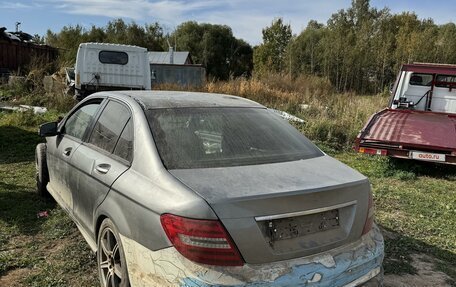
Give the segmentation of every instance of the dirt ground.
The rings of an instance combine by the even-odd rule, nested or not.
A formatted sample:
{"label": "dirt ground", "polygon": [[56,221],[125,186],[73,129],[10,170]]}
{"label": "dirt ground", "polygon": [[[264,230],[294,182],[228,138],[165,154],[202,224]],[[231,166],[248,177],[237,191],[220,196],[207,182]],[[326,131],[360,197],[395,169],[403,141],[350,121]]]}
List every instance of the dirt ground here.
{"label": "dirt ground", "polygon": [[30,269],[26,268],[20,268],[22,269],[17,269],[10,271],[5,275],[1,277],[0,278],[0,286],[9,286],[13,287],[18,286],[22,286],[18,283],[24,278],[29,275],[30,271]]}
{"label": "dirt ground", "polygon": [[386,275],[384,283],[386,287],[419,287],[442,286],[447,286],[451,287],[451,285],[447,283],[451,278],[443,272],[437,271],[435,265],[437,262],[437,260],[427,255],[421,254],[414,254],[411,256],[413,260],[412,266],[416,268],[418,274],[412,275],[413,274],[397,275]]}

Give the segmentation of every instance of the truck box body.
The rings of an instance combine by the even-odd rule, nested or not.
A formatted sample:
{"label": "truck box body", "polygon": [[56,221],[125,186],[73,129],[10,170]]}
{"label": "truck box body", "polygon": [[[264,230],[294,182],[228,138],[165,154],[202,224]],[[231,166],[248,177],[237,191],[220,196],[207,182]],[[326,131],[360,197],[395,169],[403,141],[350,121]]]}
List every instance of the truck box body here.
{"label": "truck box body", "polygon": [[147,49],[135,46],[100,43],[81,43],[78,50],[75,68],[75,84],[76,92],[80,94],[84,97],[95,91],[124,89],[127,90],[150,90],[151,86],[150,69],[147,56]]}
{"label": "truck box body", "polygon": [[456,66],[431,64],[414,64],[403,66],[392,90],[392,96],[389,107],[373,115],[357,137],[355,144],[355,149],[362,153],[384,155],[395,157],[437,162],[452,164],[456,164]]}

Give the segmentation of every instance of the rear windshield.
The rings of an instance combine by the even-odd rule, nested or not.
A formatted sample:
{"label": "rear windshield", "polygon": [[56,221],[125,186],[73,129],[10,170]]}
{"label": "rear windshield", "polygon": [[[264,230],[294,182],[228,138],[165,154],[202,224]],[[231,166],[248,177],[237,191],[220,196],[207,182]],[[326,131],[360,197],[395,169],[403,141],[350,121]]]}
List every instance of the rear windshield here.
{"label": "rear windshield", "polygon": [[107,64],[111,64],[126,65],[128,62],[128,54],[124,52],[110,51],[101,51],[99,54],[99,61],[102,63]]}
{"label": "rear windshield", "polygon": [[409,83],[410,85],[419,86],[431,86],[432,84],[433,79],[433,75],[431,74],[413,73],[410,79]]}
{"label": "rear windshield", "polygon": [[287,122],[266,109],[258,108],[175,108],[171,109],[157,109],[145,111],[159,152],[166,169],[210,168],[261,164],[291,161],[311,158],[323,155],[319,149]]}

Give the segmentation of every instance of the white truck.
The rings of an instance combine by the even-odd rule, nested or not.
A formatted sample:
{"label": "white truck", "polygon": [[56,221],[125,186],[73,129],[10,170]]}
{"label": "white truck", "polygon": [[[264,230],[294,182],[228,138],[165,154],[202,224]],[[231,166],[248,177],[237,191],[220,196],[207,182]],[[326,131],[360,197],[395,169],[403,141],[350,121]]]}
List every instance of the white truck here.
{"label": "white truck", "polygon": [[79,45],[74,72],[74,78],[75,98],[79,101],[91,94],[98,91],[113,90],[151,90],[151,84],[150,67],[146,48],[128,45],[100,43],[83,43]]}

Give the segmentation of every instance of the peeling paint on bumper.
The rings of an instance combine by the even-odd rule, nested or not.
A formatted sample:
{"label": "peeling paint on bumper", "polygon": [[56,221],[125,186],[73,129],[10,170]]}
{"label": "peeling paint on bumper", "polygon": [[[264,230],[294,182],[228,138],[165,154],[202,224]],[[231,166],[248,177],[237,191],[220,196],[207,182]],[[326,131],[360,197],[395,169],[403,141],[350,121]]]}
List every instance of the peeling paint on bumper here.
{"label": "peeling paint on bumper", "polygon": [[374,277],[382,278],[381,266],[384,254],[384,247],[383,238],[378,228],[374,226],[373,230],[356,242],[318,255],[266,264],[253,265],[248,263],[241,267],[220,267],[197,264],[184,258],[173,247],[153,252],[132,240],[121,235],[128,267],[131,286],[168,286],[203,287],[225,286],[238,287],[273,286],[357,286],[370,280]]}

